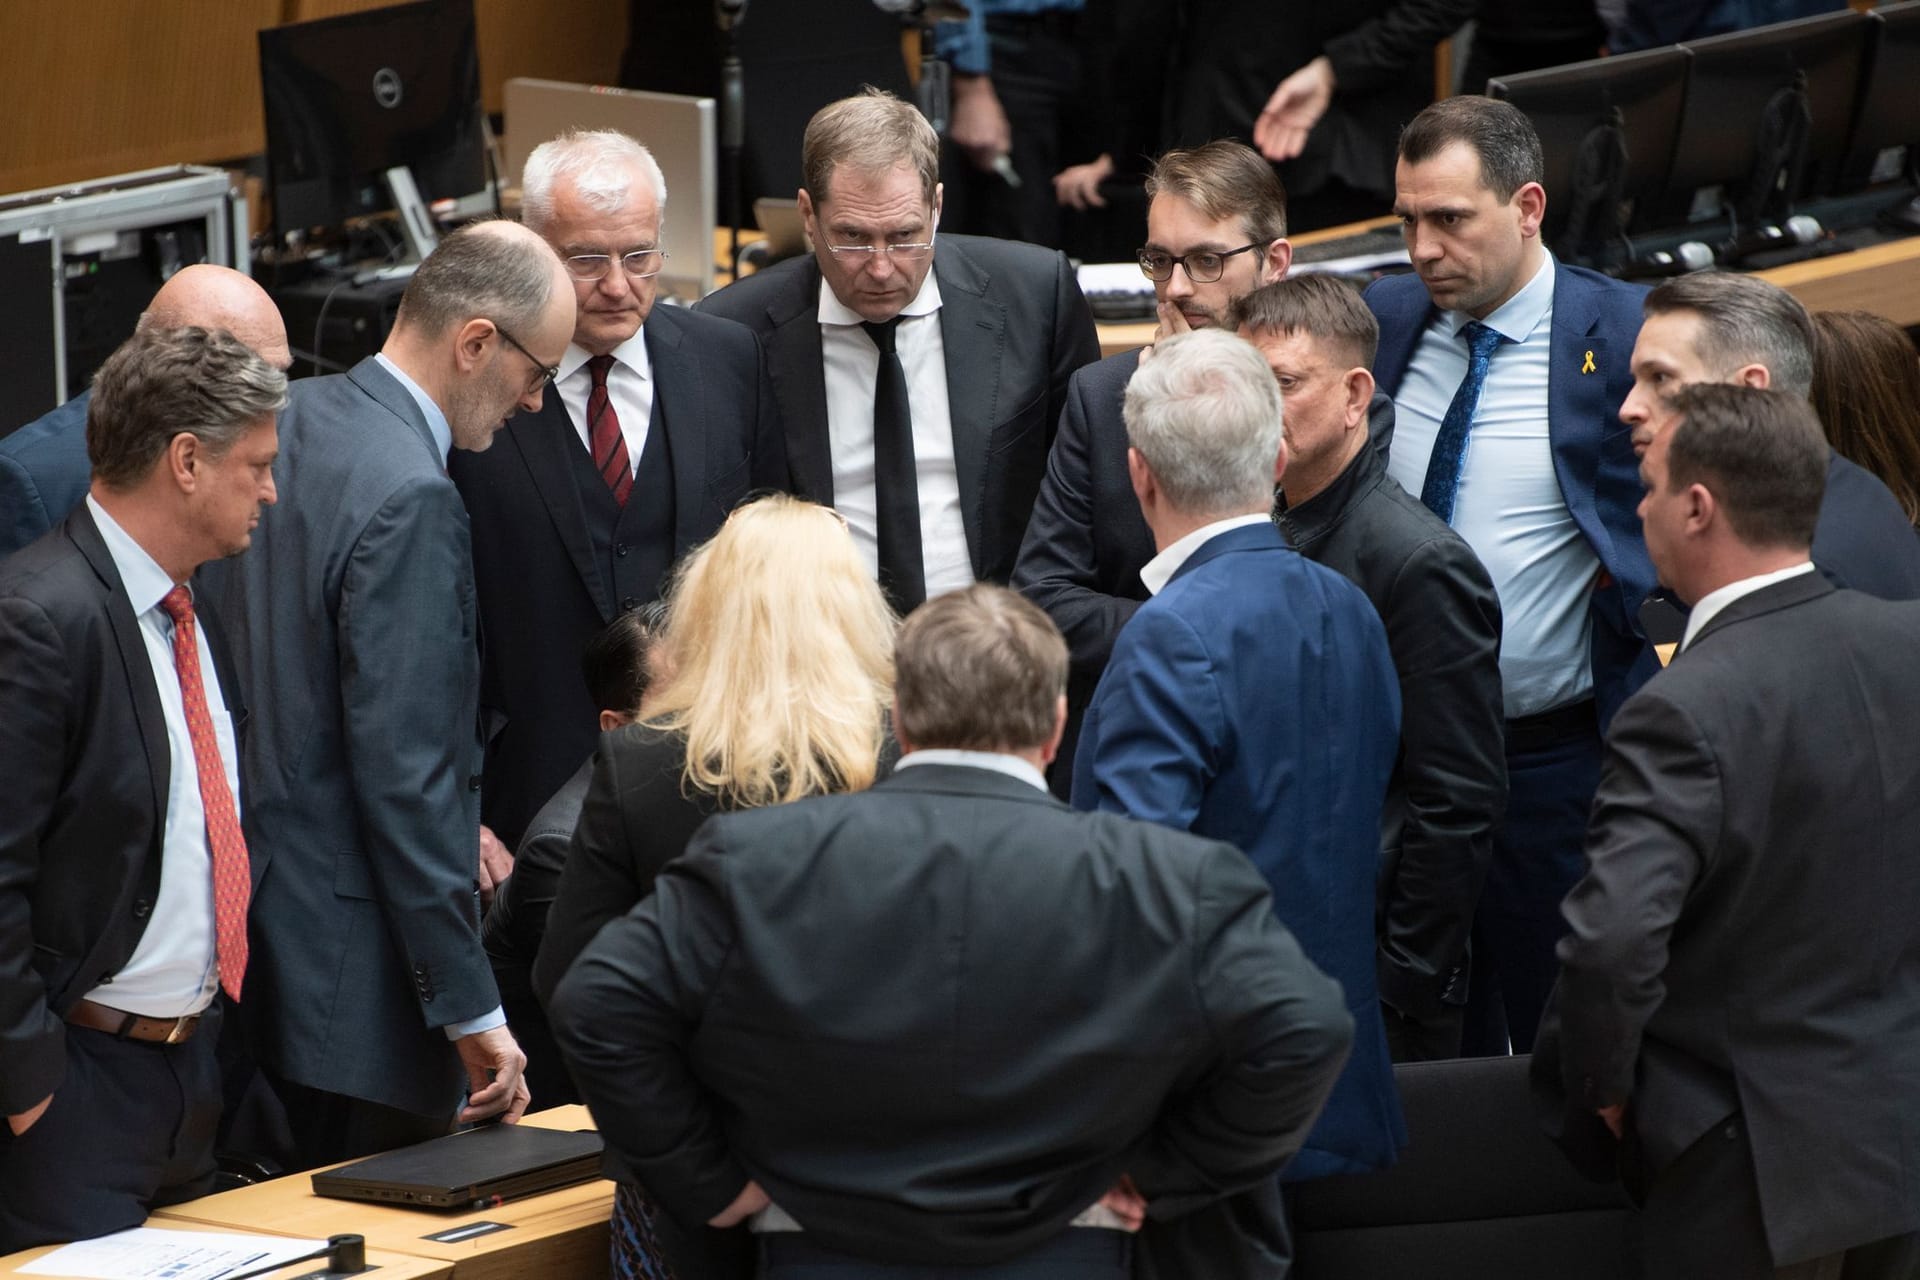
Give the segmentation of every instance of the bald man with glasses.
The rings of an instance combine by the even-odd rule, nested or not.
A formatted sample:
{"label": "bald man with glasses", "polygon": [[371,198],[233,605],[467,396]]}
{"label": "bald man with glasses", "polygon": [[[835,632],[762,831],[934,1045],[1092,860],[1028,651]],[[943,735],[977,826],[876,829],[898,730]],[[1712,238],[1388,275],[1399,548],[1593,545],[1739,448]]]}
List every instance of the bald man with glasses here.
{"label": "bald man with glasses", "polygon": [[536,147],[523,170],[523,218],[561,257],[572,283],[577,314],[573,336],[540,408],[515,415],[486,454],[458,454],[450,470],[470,512],[478,603],[484,638],[482,702],[494,715],[482,786],[482,818],[508,847],[516,846],[534,815],[595,748],[599,711],[579,668],[585,644],[622,612],[657,598],[671,566],[688,548],[708,538],[747,492],[786,486],[786,459],[758,339],[744,326],[657,302],[667,190],[657,164],[640,143],[614,131],[575,131]]}

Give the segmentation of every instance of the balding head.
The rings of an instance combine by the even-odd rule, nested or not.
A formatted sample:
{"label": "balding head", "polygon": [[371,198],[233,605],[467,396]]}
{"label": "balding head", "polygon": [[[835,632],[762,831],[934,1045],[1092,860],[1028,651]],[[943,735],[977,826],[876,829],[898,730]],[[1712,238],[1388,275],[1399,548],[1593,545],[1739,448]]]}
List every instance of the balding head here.
{"label": "balding head", "polygon": [[284,371],[292,362],[284,321],[270,296],[250,277],[231,268],[210,264],[194,264],[177,271],[157,292],[141,320],[141,326],[168,329],[191,327],[229,332],[268,363]]}

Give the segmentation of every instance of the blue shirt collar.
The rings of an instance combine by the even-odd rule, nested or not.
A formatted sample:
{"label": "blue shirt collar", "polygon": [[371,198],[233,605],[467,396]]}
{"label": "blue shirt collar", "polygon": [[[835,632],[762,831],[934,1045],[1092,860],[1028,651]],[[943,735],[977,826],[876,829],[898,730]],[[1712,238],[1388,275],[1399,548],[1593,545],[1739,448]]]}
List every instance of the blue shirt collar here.
{"label": "blue shirt collar", "polygon": [[450,426],[444,413],[433,399],[405,372],[383,353],[376,353],[375,360],[403,386],[421,410],[437,447],[444,468],[452,443]]}

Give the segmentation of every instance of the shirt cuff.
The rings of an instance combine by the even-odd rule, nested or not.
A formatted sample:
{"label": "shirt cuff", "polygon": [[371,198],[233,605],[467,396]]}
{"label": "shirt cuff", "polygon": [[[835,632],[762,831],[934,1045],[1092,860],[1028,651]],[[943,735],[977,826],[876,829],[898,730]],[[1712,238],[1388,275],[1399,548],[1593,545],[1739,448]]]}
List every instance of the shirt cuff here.
{"label": "shirt cuff", "polygon": [[970,75],[987,75],[991,69],[990,45],[982,17],[977,7],[967,20],[942,22],[935,26],[934,47],[935,54],[948,62],[956,73]]}
{"label": "shirt cuff", "polygon": [[443,1028],[447,1037],[451,1041],[504,1026],[507,1020],[502,1007],[496,1006],[493,1010],[476,1018],[462,1022],[449,1024]]}

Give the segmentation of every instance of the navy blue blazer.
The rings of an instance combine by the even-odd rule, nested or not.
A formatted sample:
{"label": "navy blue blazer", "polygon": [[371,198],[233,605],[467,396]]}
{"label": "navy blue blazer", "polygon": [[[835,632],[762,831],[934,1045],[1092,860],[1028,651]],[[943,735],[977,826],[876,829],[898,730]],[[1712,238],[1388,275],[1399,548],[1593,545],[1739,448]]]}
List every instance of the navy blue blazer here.
{"label": "navy blue blazer", "polygon": [[[1639,625],[1638,609],[1657,584],[1637,513],[1642,491],[1628,427],[1617,414],[1632,384],[1630,357],[1641,323],[1645,287],[1556,262],[1548,391],[1550,439],[1558,484],[1572,517],[1604,569],[1591,601],[1593,689],[1603,730],[1622,702],[1658,670],[1657,660]],[[1373,371],[1380,390],[1395,396],[1420,337],[1435,310],[1423,283],[1413,274],[1385,277],[1368,288],[1364,297],[1380,323],[1380,340]]]}
{"label": "navy blue blazer", "polygon": [[85,428],[91,387],[77,396],[0,439],[0,559],[20,549],[45,534],[83,501],[90,484],[90,461],[86,449]]}
{"label": "navy blue blazer", "polygon": [[1920,542],[1899,503],[1878,477],[1834,451],[1830,457],[1824,494],[1812,542],[1811,557],[1818,568],[1838,586],[1856,589],[1878,598],[1894,600],[1920,599]]}
{"label": "navy blue blazer", "polygon": [[1123,628],[1085,718],[1072,795],[1076,808],[1112,811],[1230,843],[1247,853],[1272,887],[1275,912],[1315,964],[1339,981],[1356,1027],[1353,1052],[1306,1144],[1281,1175],[1288,1180],[1379,1169],[1391,1165],[1406,1140],[1379,1007],[1375,962],[1374,901],[1383,799],[1399,746],[1399,688],[1383,625],[1364,593],[1346,578],[1297,554],[1270,522],[1227,531],[1206,542]]}

